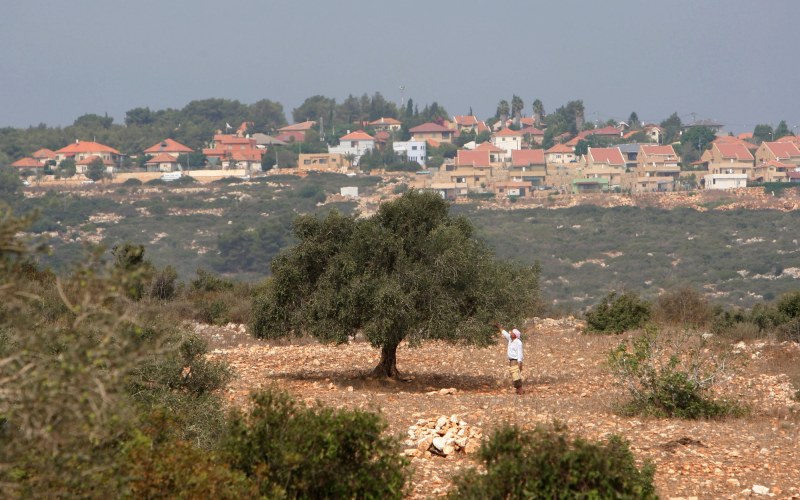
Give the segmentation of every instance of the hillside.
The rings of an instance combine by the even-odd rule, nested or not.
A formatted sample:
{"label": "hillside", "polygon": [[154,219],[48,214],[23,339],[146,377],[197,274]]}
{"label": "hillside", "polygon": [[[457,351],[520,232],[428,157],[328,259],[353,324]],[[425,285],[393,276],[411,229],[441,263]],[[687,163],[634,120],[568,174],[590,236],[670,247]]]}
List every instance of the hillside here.
{"label": "hillside", "polygon": [[[526,352],[525,395],[515,395],[505,374],[504,347],[500,345],[484,350],[429,342],[416,349],[400,346],[397,366],[411,380],[407,382],[381,382],[362,377],[378,361],[378,352],[362,341],[340,346],[321,346],[311,341],[267,343],[253,340],[242,327],[231,325],[226,328],[195,325],[195,329],[211,341],[212,357],[230,362],[238,375],[225,394],[230,405],[246,405],[249,390],[274,385],[287,390],[310,405],[317,401],[333,407],[356,408],[380,412],[389,421],[389,432],[407,441],[409,429],[420,421],[455,416],[485,435],[502,424],[515,424],[526,429],[555,420],[565,422],[572,434],[595,440],[616,433],[629,440],[637,460],[651,459],[656,465],[656,483],[660,497],[736,498],[749,495],[754,486],[763,486],[779,499],[800,496],[800,448],[800,402],[794,399],[800,380],[800,345],[762,341],[734,345],[721,338],[718,349],[738,352],[744,367],[719,387],[723,395],[735,396],[752,408],[749,416],[718,421],[694,421],[619,417],[612,407],[624,395],[604,366],[607,352],[622,339],[582,335],[578,320],[542,320],[523,331]],[[456,472],[475,465],[473,454],[464,452],[443,458],[417,449],[414,440],[404,443],[413,466],[413,499],[446,493]]]}

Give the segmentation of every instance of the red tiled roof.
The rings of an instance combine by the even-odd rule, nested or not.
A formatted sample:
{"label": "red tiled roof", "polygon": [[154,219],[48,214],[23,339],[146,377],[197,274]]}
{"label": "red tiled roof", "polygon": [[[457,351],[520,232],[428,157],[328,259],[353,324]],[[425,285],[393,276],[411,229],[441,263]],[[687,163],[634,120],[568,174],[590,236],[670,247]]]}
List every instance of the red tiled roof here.
{"label": "red tiled roof", "polygon": [[305,136],[305,132],[301,131],[286,131],[288,132],[283,132],[275,137],[278,141],[287,142],[297,141],[299,142],[304,141]]}
{"label": "red tiled roof", "polygon": [[787,173],[787,177],[791,179],[800,179],[800,172],[794,171],[790,171],[788,172]]}
{"label": "red tiled roof", "polygon": [[477,124],[477,129],[478,133],[485,131],[490,131],[490,129],[486,124],[485,122],[481,121]]}
{"label": "red tiled roof", "polygon": [[379,119],[371,122],[369,122],[369,125],[375,126],[376,125],[399,125],[403,124],[400,121],[390,117],[384,118],[383,117]]}
{"label": "red tiled roof", "polygon": [[389,132],[385,131],[381,130],[383,131],[378,131],[375,135],[375,139],[376,141],[385,142],[392,136]]}
{"label": "red tiled roof", "polygon": [[544,150],[540,149],[530,149],[526,150],[511,150],[512,160],[512,165],[516,166],[541,165],[545,164],[544,154]]}
{"label": "red tiled roof", "polygon": [[505,153],[504,149],[500,148],[489,142],[485,142],[476,146],[475,151],[483,151],[499,153]]}
{"label": "red tiled roof", "polygon": [[148,164],[173,163],[178,163],[177,158],[167,153],[160,153],[152,158],[145,163]]}
{"label": "red tiled roof", "polygon": [[788,159],[800,157],[800,150],[796,144],[791,142],[764,142],[765,146],[779,159]]}
{"label": "red tiled roof", "polygon": [[595,163],[604,163],[612,165],[624,165],[625,161],[619,148],[615,147],[607,148],[596,148],[588,147],[588,155],[592,158]]}
{"label": "red tiled roof", "polygon": [[775,140],[777,141],[775,142],[789,142],[797,144],[800,143],[800,138],[797,138],[799,137],[792,135],[788,135],[790,136],[785,136]]}
{"label": "red tiled roof", "polygon": [[72,155],[82,153],[98,153],[105,152],[119,155],[120,153],[118,150],[102,144],[90,141],[79,141],[68,145],[56,151],[57,154]]}
{"label": "red tiled roof", "polygon": [[475,116],[471,115],[454,115],[454,121],[457,125],[466,126],[476,126],[479,122]]}
{"label": "red tiled roof", "polygon": [[521,118],[520,119],[520,124],[528,127],[532,127],[535,125],[533,117],[523,117]]}
{"label": "red tiled roof", "polygon": [[564,144],[557,144],[552,147],[546,150],[545,153],[574,153],[574,148]]}
{"label": "red tiled roof", "polygon": [[589,135],[604,135],[611,136],[609,135],[617,136],[621,136],[620,130],[615,127],[611,126],[608,126],[598,129],[589,130]]}
{"label": "red tiled roof", "polygon": [[490,161],[489,152],[485,150],[457,150],[456,165],[459,166],[464,166],[468,165],[477,166],[490,166]]}
{"label": "red tiled roof", "polygon": [[306,121],[299,123],[290,125],[277,129],[281,132],[309,131],[316,123],[315,121]]}
{"label": "red tiled roof", "polygon": [[10,167],[25,168],[41,168],[45,166],[39,161],[33,158],[26,157],[11,163]]}
{"label": "red tiled roof", "polygon": [[353,141],[370,140],[374,141],[376,139],[362,130],[358,130],[353,132],[352,132],[345,135],[340,138],[340,141]]}
{"label": "red tiled roof", "polygon": [[752,139],[753,137],[753,133],[751,132],[745,132],[747,133],[742,133],[737,135],[736,137],[739,139],[744,140]]}
{"label": "red tiled roof", "polygon": [[523,135],[544,135],[544,131],[541,130],[532,126],[521,129],[519,132]]}
{"label": "red tiled roof", "polygon": [[647,155],[666,156],[676,156],[676,153],[671,145],[642,145],[641,148],[642,153]]}
{"label": "red tiled roof", "polygon": [[433,148],[437,148],[441,146],[441,142],[430,138],[429,137],[426,141],[429,147]]}
{"label": "red tiled roof", "polygon": [[[76,165],[88,165],[92,163],[92,162],[97,159],[99,158],[103,159],[99,156],[93,155],[92,156],[88,156],[81,160],[76,162]],[[109,160],[102,159],[103,163],[106,166],[112,166],[115,164]]]}
{"label": "red tiled roof", "polygon": [[168,138],[144,150],[144,153],[151,154],[166,152],[181,153],[190,153],[194,151],[192,149],[170,138]]}
{"label": "red tiled roof", "polygon": [[49,149],[45,148],[41,148],[32,154],[32,157],[36,159],[56,159],[56,153]]}
{"label": "red tiled roof", "polygon": [[719,150],[723,158],[732,158],[740,160],[753,160],[754,158],[749,149],[741,142],[731,142],[727,143],[723,142],[716,142],[714,146]]}
{"label": "red tiled roof", "polygon": [[520,137],[524,134],[517,130],[513,130],[509,128],[505,128],[495,133],[495,136],[502,137]]}
{"label": "red tiled roof", "polygon": [[231,159],[235,161],[241,161],[260,162],[262,159],[261,150],[243,150],[241,151],[233,151],[230,156]]}
{"label": "red tiled roof", "polygon": [[779,161],[771,160],[770,161],[762,163],[757,166],[762,167],[768,167],[772,166],[778,169],[785,169],[787,170],[795,168],[796,165],[783,163]]}
{"label": "red tiled roof", "polygon": [[217,143],[217,148],[221,145],[233,145],[237,144],[244,145],[251,145],[254,149],[256,142],[254,139],[227,134],[215,134],[213,138],[214,142]]}
{"label": "red tiled roof", "polygon": [[452,132],[452,130],[448,128],[438,124],[432,122],[428,122],[412,128],[408,130],[411,133],[427,133],[448,132]]}

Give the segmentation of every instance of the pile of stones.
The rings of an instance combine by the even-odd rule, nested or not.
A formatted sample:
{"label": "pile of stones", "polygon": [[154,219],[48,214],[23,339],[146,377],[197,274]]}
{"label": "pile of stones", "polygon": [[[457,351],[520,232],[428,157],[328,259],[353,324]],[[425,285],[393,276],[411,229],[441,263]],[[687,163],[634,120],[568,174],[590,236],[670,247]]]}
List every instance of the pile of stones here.
{"label": "pile of stones", "polygon": [[473,453],[478,450],[483,436],[480,428],[469,425],[455,414],[449,417],[443,416],[417,420],[415,425],[410,426],[407,434],[408,438],[405,442],[406,446],[415,446],[404,451],[405,456],[415,457],[428,456],[452,457],[459,453]]}

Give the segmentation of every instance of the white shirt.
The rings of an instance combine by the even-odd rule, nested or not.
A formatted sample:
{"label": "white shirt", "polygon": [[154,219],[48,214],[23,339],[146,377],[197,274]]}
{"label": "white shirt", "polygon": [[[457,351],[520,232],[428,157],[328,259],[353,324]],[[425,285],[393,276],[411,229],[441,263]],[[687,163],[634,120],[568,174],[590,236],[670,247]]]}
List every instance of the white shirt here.
{"label": "white shirt", "polygon": [[511,339],[511,335],[506,331],[502,330],[502,334],[508,342],[508,346],[507,353],[509,359],[517,360],[519,362],[523,362],[523,352],[522,343],[519,338]]}

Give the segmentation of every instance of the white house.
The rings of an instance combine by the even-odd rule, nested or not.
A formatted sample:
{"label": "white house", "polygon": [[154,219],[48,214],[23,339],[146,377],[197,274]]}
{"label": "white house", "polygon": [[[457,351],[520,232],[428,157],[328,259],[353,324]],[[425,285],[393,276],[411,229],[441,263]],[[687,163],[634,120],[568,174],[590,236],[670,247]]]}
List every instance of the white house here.
{"label": "white house", "polygon": [[409,161],[414,161],[418,163],[424,168],[427,158],[427,145],[425,141],[406,141],[404,142],[393,142],[393,148],[394,152],[399,155],[405,155]]}
{"label": "white house", "polygon": [[493,135],[491,139],[492,144],[502,149],[506,152],[506,159],[511,160],[511,151],[522,149],[522,144],[523,134],[517,131],[505,128]]}
{"label": "white house", "polygon": [[704,176],[704,181],[705,189],[715,189],[717,190],[738,188],[747,186],[747,181],[748,175],[743,173],[735,174],[732,169],[730,170],[719,173],[709,174]]}
{"label": "white house", "polygon": [[371,136],[362,130],[358,130],[347,134],[339,139],[339,146],[329,147],[329,153],[337,153],[346,156],[352,155],[354,157],[353,164],[357,166],[360,157],[375,148],[375,138]]}

